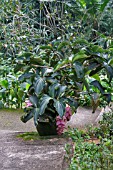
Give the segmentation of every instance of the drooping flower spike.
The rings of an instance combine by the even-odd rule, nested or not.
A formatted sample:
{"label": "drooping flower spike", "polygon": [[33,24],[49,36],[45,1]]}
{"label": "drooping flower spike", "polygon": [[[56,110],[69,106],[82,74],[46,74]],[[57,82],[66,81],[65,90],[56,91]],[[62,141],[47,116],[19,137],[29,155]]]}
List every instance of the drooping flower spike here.
{"label": "drooping flower spike", "polygon": [[58,135],[61,135],[64,131],[66,122],[69,121],[72,115],[71,109],[70,106],[67,106],[65,110],[66,110],[65,113],[65,115],[63,117],[62,119],[60,116],[58,116],[56,118],[57,131]]}

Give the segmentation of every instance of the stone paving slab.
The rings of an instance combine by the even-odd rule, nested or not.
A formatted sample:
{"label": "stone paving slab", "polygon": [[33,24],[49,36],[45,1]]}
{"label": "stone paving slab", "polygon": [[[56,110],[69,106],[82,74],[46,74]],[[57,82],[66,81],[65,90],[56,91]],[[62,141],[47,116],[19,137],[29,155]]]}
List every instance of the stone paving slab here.
{"label": "stone paving slab", "polygon": [[[97,125],[97,123],[99,121],[99,116],[101,112],[101,109],[100,108],[96,109],[95,113],[92,113],[92,108],[90,107],[80,107],[77,109],[77,113],[73,114],[70,121],[67,123],[67,127],[70,126],[68,127],[75,128],[83,128],[90,125]],[[97,122],[97,117],[98,119],[98,120]]]}
{"label": "stone paving slab", "polygon": [[0,134],[0,170],[66,170],[67,168],[67,164],[65,158],[64,160],[65,154],[65,145],[68,141],[67,140],[63,138],[59,138],[55,137],[50,139],[43,140],[29,141],[22,141],[24,140],[16,137],[19,132],[3,131],[1,129]]}
{"label": "stone paving slab", "polygon": [[20,119],[20,117],[24,114],[23,111],[24,110],[14,109],[12,110],[8,109],[10,110],[6,109],[0,109],[0,130],[6,130],[17,131],[21,131],[25,132],[27,131],[31,132],[32,131],[36,131],[36,129],[34,125],[33,119],[29,120],[27,123],[23,123]]}

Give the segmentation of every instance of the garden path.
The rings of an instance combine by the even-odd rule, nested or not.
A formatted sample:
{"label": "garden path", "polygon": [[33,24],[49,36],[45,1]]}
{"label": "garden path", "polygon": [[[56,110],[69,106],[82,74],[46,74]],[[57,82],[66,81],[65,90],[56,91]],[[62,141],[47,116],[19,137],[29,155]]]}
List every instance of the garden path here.
{"label": "garden path", "polygon": [[[23,132],[32,131],[36,131],[33,121],[33,119],[29,121],[26,123],[24,123],[20,121],[20,117],[24,114],[22,110],[10,110],[6,109],[2,110],[1,108],[0,113],[0,130],[7,130]],[[72,128],[77,127],[81,128],[80,127],[84,128],[83,127],[91,124],[95,124],[95,121],[99,115],[101,110],[99,109],[97,109],[95,113],[92,113],[92,108],[88,107],[79,107],[77,111],[77,113],[73,114],[72,118],[71,119],[68,123],[67,126],[74,127]]]}
{"label": "garden path", "polygon": [[[23,141],[25,140],[16,137],[18,133],[22,132],[35,131],[36,131],[32,120],[25,124],[20,121],[20,116],[23,114],[21,110],[9,110],[0,110],[0,170],[54,170],[66,170],[68,164],[67,160],[64,159],[65,155],[65,145],[66,143],[70,143],[69,139],[60,138],[54,137],[50,139],[31,141],[33,140],[27,141]],[[92,110],[91,108],[79,108],[76,114],[74,114],[71,120],[68,124],[71,127],[83,127],[86,125],[94,123],[100,112],[100,110],[97,110],[95,114],[91,114]]]}

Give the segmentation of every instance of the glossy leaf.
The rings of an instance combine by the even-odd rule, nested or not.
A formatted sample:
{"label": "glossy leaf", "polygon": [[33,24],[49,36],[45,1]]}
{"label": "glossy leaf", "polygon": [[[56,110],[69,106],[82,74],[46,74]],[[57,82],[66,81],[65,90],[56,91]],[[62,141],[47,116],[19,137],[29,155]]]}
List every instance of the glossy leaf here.
{"label": "glossy leaf", "polygon": [[109,61],[109,65],[113,66],[113,59],[112,57]]}
{"label": "glossy leaf", "polygon": [[77,78],[82,79],[84,76],[84,69],[83,65],[79,62],[75,62],[73,65],[76,73],[77,74]]}
{"label": "glossy leaf", "polygon": [[4,89],[0,89],[0,93],[4,93],[6,90],[6,88],[2,88]]}
{"label": "glossy leaf", "polygon": [[73,42],[73,46],[77,46],[75,45],[80,44],[88,45],[89,44],[87,40],[82,38],[78,38]]}
{"label": "glossy leaf", "polygon": [[44,114],[45,110],[46,109],[49,102],[52,98],[51,97],[47,95],[43,95],[40,105],[39,113],[40,115]]}
{"label": "glossy leaf", "polygon": [[89,63],[87,68],[88,70],[92,70],[101,65],[97,62],[95,61],[93,61]]}
{"label": "glossy leaf", "polygon": [[29,97],[30,102],[31,102],[36,109],[38,107],[38,103],[39,101],[36,95],[33,95]]}
{"label": "glossy leaf", "polygon": [[55,99],[54,100],[54,106],[60,117],[64,117],[63,116],[65,112],[65,104],[64,106],[63,102],[59,101]]}
{"label": "glossy leaf", "polygon": [[37,95],[40,94],[43,89],[44,85],[44,79],[42,77],[38,77],[36,82],[35,85],[35,91]]}
{"label": "glossy leaf", "polygon": [[47,82],[52,84],[57,83],[57,80],[52,78],[53,77],[47,77],[46,80]]}
{"label": "glossy leaf", "polygon": [[61,97],[66,90],[67,86],[62,86],[60,85],[58,89],[58,92],[56,97]]}
{"label": "glossy leaf", "polygon": [[52,84],[49,88],[49,95],[53,98],[54,98],[56,94],[56,89],[57,91],[60,86],[60,84],[58,83],[54,83],[56,84]]}

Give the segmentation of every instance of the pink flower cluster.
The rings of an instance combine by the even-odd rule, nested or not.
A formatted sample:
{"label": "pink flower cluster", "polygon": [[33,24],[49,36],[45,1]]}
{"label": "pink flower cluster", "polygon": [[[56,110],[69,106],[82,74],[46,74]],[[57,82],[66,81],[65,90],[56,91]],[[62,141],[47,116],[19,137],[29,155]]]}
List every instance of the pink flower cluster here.
{"label": "pink flower cluster", "polygon": [[70,120],[72,114],[71,110],[69,106],[68,107],[67,105],[65,114],[62,119],[60,116],[57,116],[56,119],[57,131],[58,135],[61,135],[63,132],[64,131],[66,122]]}
{"label": "pink flower cluster", "polygon": [[26,107],[28,107],[32,106],[32,102],[31,104],[30,100],[26,100],[25,103],[26,103]]}
{"label": "pink flower cluster", "polygon": [[67,106],[66,109],[65,116],[68,122],[71,118],[72,114],[70,106]]}

